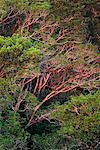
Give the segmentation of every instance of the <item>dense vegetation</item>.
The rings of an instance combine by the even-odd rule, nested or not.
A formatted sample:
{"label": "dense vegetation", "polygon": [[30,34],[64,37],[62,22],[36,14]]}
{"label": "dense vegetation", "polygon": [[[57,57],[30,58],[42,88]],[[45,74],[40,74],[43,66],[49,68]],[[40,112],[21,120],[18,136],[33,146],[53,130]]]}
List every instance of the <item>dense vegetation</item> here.
{"label": "dense vegetation", "polygon": [[100,108],[99,104],[100,96],[99,82],[100,72],[99,66],[100,44],[100,18],[99,9],[100,5],[99,0],[43,0],[3,0],[5,1],[0,0],[0,76],[0,135],[0,150],[60,150],[58,149],[67,150],[100,150],[100,144],[99,138],[100,132]]}

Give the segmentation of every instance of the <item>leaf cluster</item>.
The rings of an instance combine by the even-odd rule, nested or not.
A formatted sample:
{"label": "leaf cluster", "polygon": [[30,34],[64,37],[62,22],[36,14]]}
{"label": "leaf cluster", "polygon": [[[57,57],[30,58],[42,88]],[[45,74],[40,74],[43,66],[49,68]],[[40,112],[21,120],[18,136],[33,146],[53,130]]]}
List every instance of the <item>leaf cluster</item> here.
{"label": "leaf cluster", "polygon": [[54,106],[56,111],[51,113],[51,118],[58,120],[61,125],[61,127],[60,131],[57,132],[62,135],[64,134],[67,134],[77,139],[79,139],[85,141],[96,138],[96,135],[98,138],[99,132],[99,126],[100,128],[99,120],[100,122],[99,108],[100,92],[98,91],[94,94],[89,94],[85,96],[83,95],[76,97],[72,97],[70,101],[62,105],[58,105],[58,104]]}

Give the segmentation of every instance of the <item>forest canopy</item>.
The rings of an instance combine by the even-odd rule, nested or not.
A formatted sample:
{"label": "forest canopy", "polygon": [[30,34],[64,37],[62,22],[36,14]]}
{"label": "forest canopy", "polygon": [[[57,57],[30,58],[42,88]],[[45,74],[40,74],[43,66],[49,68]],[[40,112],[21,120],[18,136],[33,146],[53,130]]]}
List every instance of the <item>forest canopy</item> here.
{"label": "forest canopy", "polygon": [[100,32],[100,16],[99,12],[100,4],[99,0],[4,0],[0,0],[0,76],[0,127],[1,131],[0,142],[0,150],[61,150],[100,150],[100,144],[99,137],[100,133],[100,108],[99,104],[100,96],[100,87],[99,83],[100,75]]}

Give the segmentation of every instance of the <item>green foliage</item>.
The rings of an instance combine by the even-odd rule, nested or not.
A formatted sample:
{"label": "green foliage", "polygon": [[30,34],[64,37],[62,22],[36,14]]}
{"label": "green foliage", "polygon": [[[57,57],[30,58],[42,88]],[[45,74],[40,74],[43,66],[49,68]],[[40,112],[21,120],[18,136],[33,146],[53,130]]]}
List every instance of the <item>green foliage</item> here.
{"label": "green foliage", "polygon": [[29,106],[32,107],[36,105],[37,101],[36,97],[33,94],[29,93],[24,97],[24,93],[25,94],[22,90],[22,93],[20,87],[16,85],[14,79],[9,77],[7,78],[0,78],[0,108],[1,112],[0,113],[0,128],[1,132],[0,141],[0,150],[12,150],[23,149],[27,150],[28,148],[27,146],[30,135],[27,131],[25,131],[23,126],[21,125],[26,123],[26,119],[25,118],[21,118],[19,113],[15,113],[12,109],[13,104],[17,99],[20,94],[21,98],[25,97],[24,98],[24,102],[25,100]]}
{"label": "green foliage", "polygon": [[34,16],[35,13],[36,17],[39,13],[43,12],[44,9],[44,11],[49,9],[49,6],[48,2],[44,1],[39,1],[35,0],[37,1],[32,2],[30,6],[30,10]]}
{"label": "green foliage", "polygon": [[23,12],[28,11],[29,6],[27,5],[29,5],[29,1],[27,0],[21,0],[15,1],[17,0],[3,0],[5,1],[0,0],[0,18],[3,18],[7,16],[8,14],[9,13],[14,10],[15,12],[19,11],[17,12]]}
{"label": "green foliage", "polygon": [[33,45],[32,41],[30,39],[26,39],[23,37],[19,37],[18,35],[14,35],[11,37],[5,37],[5,38],[1,36],[0,37],[0,56],[2,61],[14,61],[18,60],[16,61],[20,60],[20,58],[22,55],[28,57],[29,59],[29,56],[33,56],[35,57],[40,55],[41,53],[38,49],[34,48]]}
{"label": "green foliage", "polygon": [[32,150],[36,149],[43,150],[55,149],[56,147],[55,148],[56,144],[57,138],[56,134],[52,134],[46,135],[45,134],[42,136],[36,135],[32,136],[32,141],[33,145],[32,146]]}
{"label": "green foliage", "polygon": [[51,13],[54,18],[59,21],[63,21],[63,18],[67,17],[71,15],[74,15],[75,13],[79,14],[78,13],[80,9],[80,3],[76,1],[76,2],[71,1],[67,0],[69,1],[63,0],[52,0],[48,1],[50,2],[50,7]]}
{"label": "green foliage", "polygon": [[2,136],[0,138],[0,149],[3,150],[3,149],[8,150],[17,150],[18,148],[20,149],[24,148],[27,149],[27,139],[29,136],[29,134],[27,133],[25,133],[24,128],[23,130],[20,124],[20,117],[19,115],[14,113],[15,112],[8,110],[6,107],[2,112],[1,117],[1,121],[0,126],[1,124],[1,130]]}
{"label": "green foliage", "polygon": [[69,102],[62,105],[59,105],[57,104],[54,109],[57,111],[51,113],[51,118],[59,121],[61,125],[61,127],[60,131],[57,132],[62,135],[67,134],[74,137],[74,138],[79,139],[85,141],[89,140],[90,139],[95,139],[99,134],[100,117],[99,110],[100,90],[99,92],[98,90],[95,94],[91,94],[84,96],[82,95],[78,97],[72,97],[70,102],[69,100]]}
{"label": "green foliage", "polygon": [[[43,150],[66,149],[70,150],[74,149],[78,149],[78,146],[76,140],[81,141],[87,141],[98,138],[99,134],[100,121],[99,108],[100,92],[98,91],[93,94],[77,96],[72,97],[71,100],[61,105],[53,103],[53,106],[44,106],[37,111],[36,116],[33,118],[37,119],[46,113],[49,114],[47,119],[52,119],[50,124],[45,124],[44,127],[49,131],[50,126],[52,123],[53,129],[50,128],[51,133],[47,134],[42,132],[42,125],[37,124],[35,129],[33,125],[31,130],[40,130],[41,136],[36,134],[30,136],[30,134],[24,130],[23,124],[26,125],[29,114],[27,114],[32,112],[34,107],[35,107],[40,103],[34,94],[29,92],[21,91],[20,86],[16,84],[16,79],[22,79],[23,75],[30,77],[34,73],[38,74],[39,70],[38,63],[43,58],[43,54],[45,55],[44,58],[48,59],[50,55],[53,59],[46,60],[51,64],[50,68],[60,66],[68,64],[70,66],[75,67],[80,64],[84,65],[88,71],[93,65],[97,66],[97,63],[88,65],[89,61],[96,57],[95,51],[96,47],[91,44],[81,44],[77,43],[77,41],[81,42],[82,37],[80,29],[80,25],[82,24],[83,20],[82,12],[84,8],[88,8],[95,4],[95,8],[99,4],[99,0],[83,0],[79,1],[75,0],[70,1],[68,0],[6,0],[0,0],[0,28],[5,34],[0,33],[5,36],[0,36],[0,62],[1,66],[0,91],[0,101],[1,119],[0,126],[1,130],[0,143],[0,150],[18,150],[22,149],[27,150],[30,142],[32,150]],[[59,50],[57,51],[56,46],[56,40],[62,29],[66,28],[71,32],[67,34],[64,40],[60,40],[57,44],[64,42],[69,41],[76,41],[76,49],[70,50],[70,47],[64,56],[62,52],[59,56]],[[18,97],[20,95],[25,104],[29,109],[29,111],[25,110],[23,114],[24,106],[19,109],[17,113],[12,111],[12,107],[15,103]],[[50,26],[57,21],[58,26],[50,37],[46,41],[42,41],[38,36],[43,37],[47,36],[48,32],[40,30],[46,27],[48,31],[49,24]],[[10,38],[10,36],[6,37],[9,27],[12,30],[14,24],[16,29],[17,27],[17,19],[19,19],[21,24],[18,27],[21,31],[22,35],[13,34]],[[30,18],[29,32],[26,31],[28,17],[30,13]],[[95,87],[99,85],[98,81],[93,78]],[[33,35],[34,40],[31,39],[25,36]],[[82,84],[87,87],[88,80]],[[41,14],[47,17],[42,19]],[[71,61],[74,57],[75,60],[70,63],[69,58]],[[41,87],[42,81],[40,80],[39,86]],[[11,25],[11,26],[7,26],[10,20]],[[60,129],[54,127],[59,126],[60,124]],[[52,54],[56,52],[56,57]],[[14,15],[14,18],[8,19]],[[46,79],[44,74],[43,80]],[[31,88],[32,85],[30,84],[29,88]],[[88,60],[86,62],[85,56]],[[34,24],[34,19],[36,21]],[[99,22],[98,27],[99,29]],[[35,35],[36,32],[36,38]]]}
{"label": "green foliage", "polygon": [[[53,149],[51,150],[58,149],[78,149],[79,145],[75,139],[77,139],[85,142],[96,138],[99,134],[99,117],[100,119],[99,112],[99,107],[100,93],[98,90],[94,95],[90,94],[85,96],[82,95],[78,97],[72,97],[70,101],[62,105],[56,104],[54,104],[54,107],[55,111],[53,112],[49,112],[51,113],[50,117],[55,120],[59,122],[61,126],[59,130],[53,130],[53,132],[52,133],[39,135],[35,134],[31,136],[31,141],[32,143],[31,148],[32,150],[37,149],[42,150],[46,150]],[[30,135],[26,132],[25,132],[21,126],[21,122],[25,121],[20,117],[18,113],[15,113],[9,110],[7,109],[9,108],[5,108],[2,112],[2,117],[0,125],[2,130],[1,146],[1,150],[5,149],[9,150],[13,149],[17,150],[17,148],[28,148],[27,145],[27,138],[28,140]],[[25,99],[30,107],[34,107],[37,103],[38,104],[36,99],[32,94],[28,93]],[[78,115],[77,112],[73,112],[73,107],[79,108],[78,109]],[[2,119],[6,118],[5,121]]]}
{"label": "green foliage", "polygon": [[73,139],[73,138],[66,136],[68,135],[62,136],[60,136],[56,133],[58,132],[53,131],[55,132],[45,135],[47,134],[43,134],[42,136],[37,135],[33,135],[32,137],[32,141],[33,145],[32,146],[32,150],[36,149],[41,150],[51,150],[49,149],[53,150],[57,149],[58,150],[62,149],[63,150],[67,149],[70,150],[78,147],[78,145],[76,141],[74,140]]}
{"label": "green foliage", "polygon": [[4,1],[0,0],[0,18],[2,18],[2,19],[8,15],[8,13],[10,13],[12,11],[22,13],[27,13],[30,9],[30,11],[33,15],[34,16],[36,17],[40,12],[44,10],[44,11],[49,9],[49,6],[48,1],[40,1],[36,0],[32,2],[31,2],[28,0],[16,0],[18,1],[14,0],[6,0]]}
{"label": "green foliage", "polygon": [[7,106],[11,103],[12,103],[13,98],[12,93],[14,93],[16,89],[16,85],[12,82],[10,78],[0,78],[0,110],[1,110]]}
{"label": "green foliage", "polygon": [[[27,59],[31,59],[34,60],[35,57],[40,55],[40,50],[33,47],[30,48],[26,51],[25,51],[21,57],[20,61],[21,60],[25,59],[23,60]],[[33,56],[33,54],[34,54],[34,55]]]}

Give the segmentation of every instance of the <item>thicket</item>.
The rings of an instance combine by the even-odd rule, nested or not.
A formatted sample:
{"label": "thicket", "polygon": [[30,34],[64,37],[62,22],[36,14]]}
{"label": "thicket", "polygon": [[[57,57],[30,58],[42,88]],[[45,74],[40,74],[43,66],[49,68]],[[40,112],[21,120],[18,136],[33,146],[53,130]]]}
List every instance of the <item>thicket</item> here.
{"label": "thicket", "polygon": [[0,127],[1,131],[0,142],[0,150],[25,150],[29,149],[34,150],[66,149],[71,150],[90,150],[94,149],[97,150],[100,148],[99,141],[100,127],[99,102],[100,98],[99,83],[99,45],[100,47],[99,40],[99,1],[84,0],[80,1],[76,0],[69,1],[63,0],[37,0],[33,1],[29,0],[6,0],[4,1],[0,0],[0,79],[0,112],[1,118]]}

